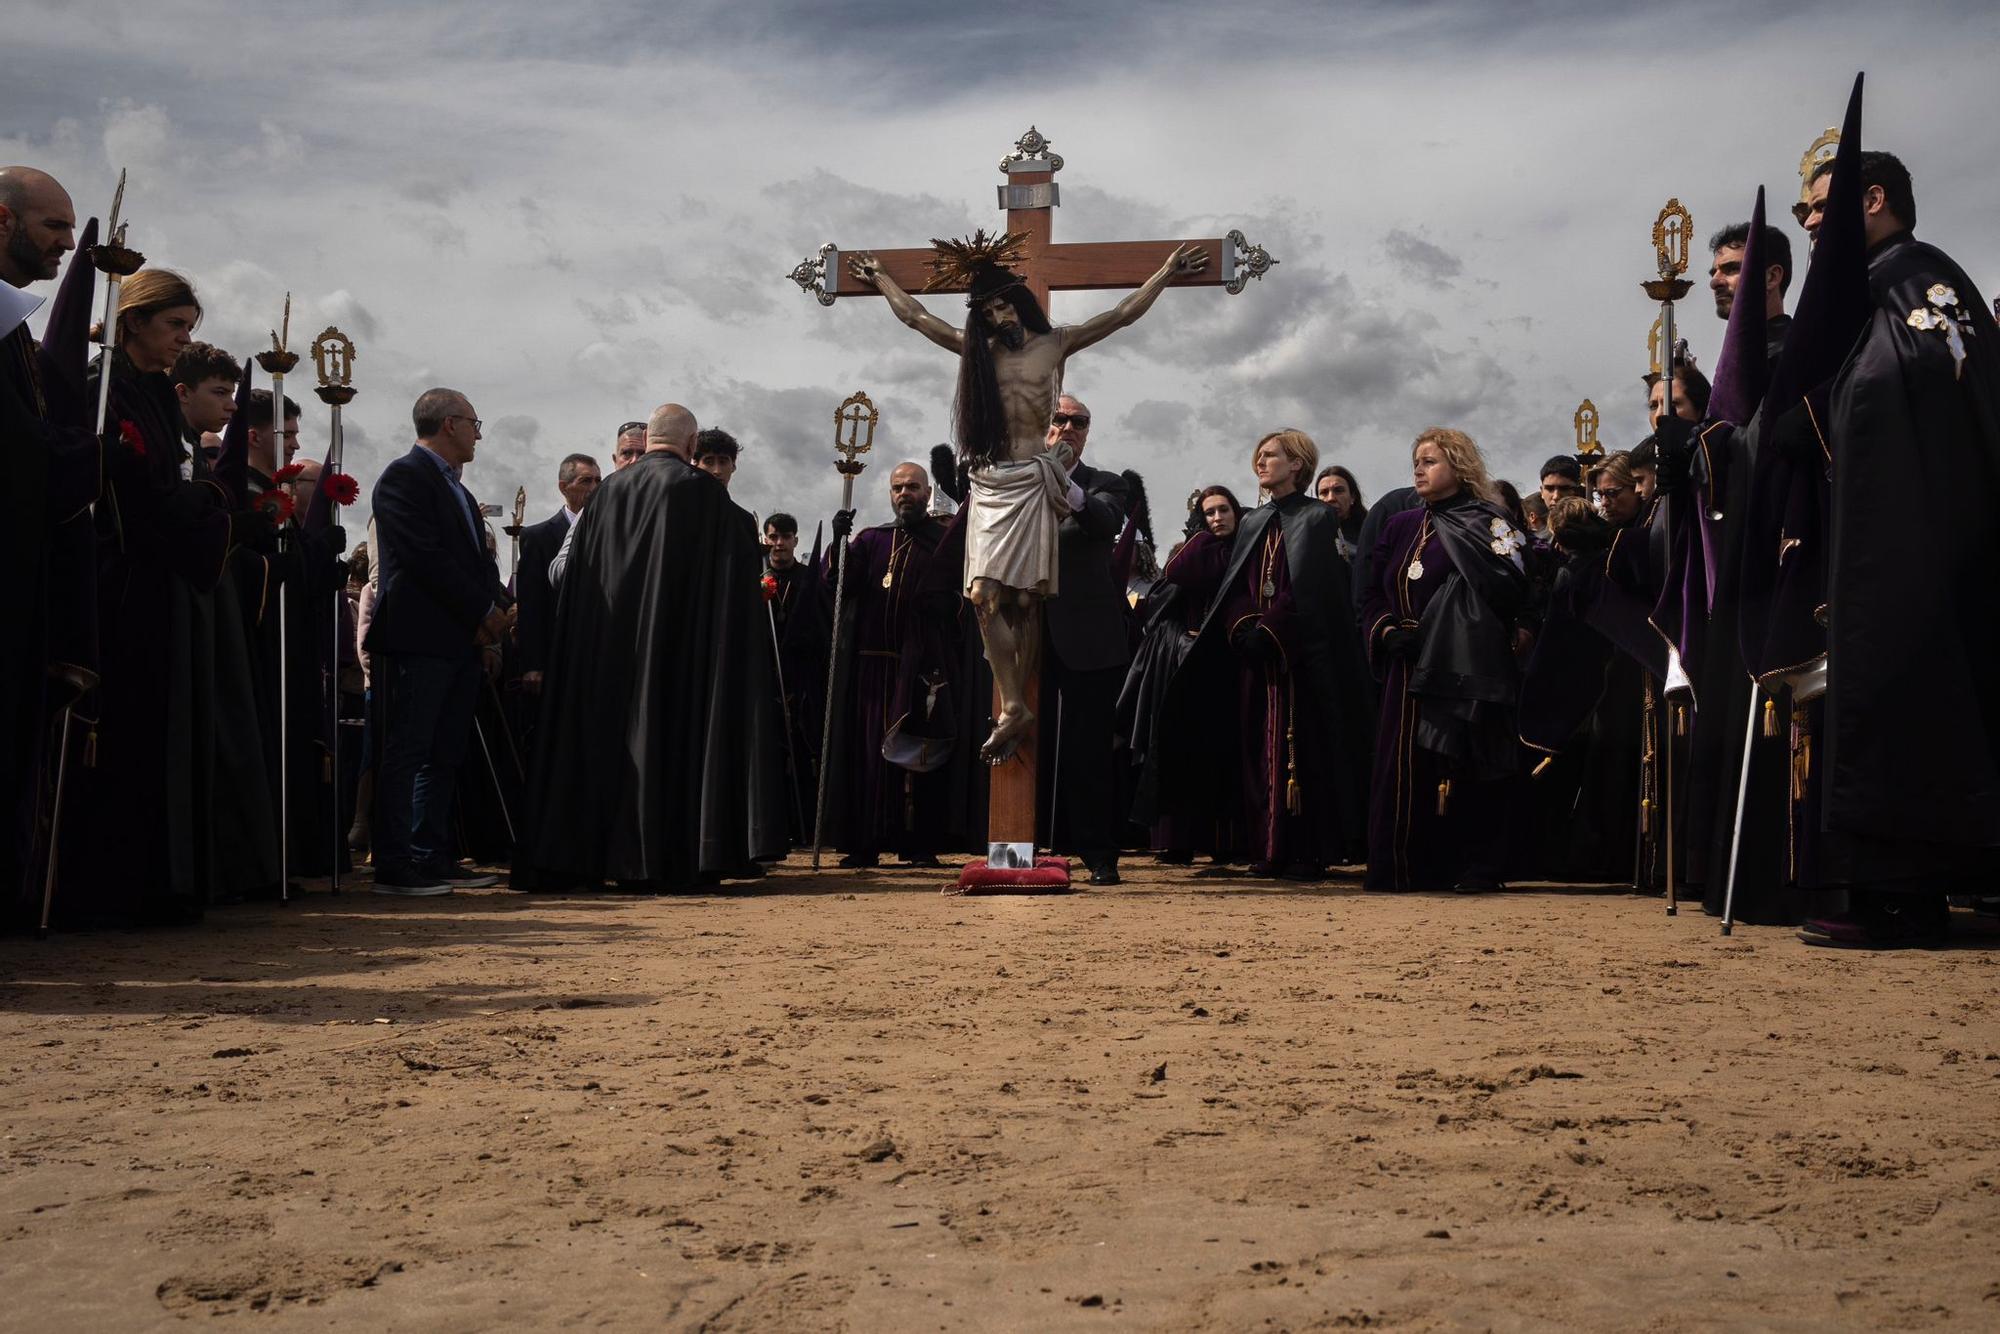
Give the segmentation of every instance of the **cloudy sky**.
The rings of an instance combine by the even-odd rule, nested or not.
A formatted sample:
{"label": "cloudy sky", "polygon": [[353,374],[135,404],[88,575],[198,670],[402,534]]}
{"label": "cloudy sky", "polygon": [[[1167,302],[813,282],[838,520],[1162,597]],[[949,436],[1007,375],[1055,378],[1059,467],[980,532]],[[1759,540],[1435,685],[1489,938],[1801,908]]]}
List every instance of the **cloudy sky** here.
{"label": "cloudy sky", "polygon": [[[1141,469],[1163,514],[1200,483],[1249,484],[1247,455],[1261,432],[1298,425],[1375,493],[1401,483],[1410,438],[1432,423],[1465,427],[1515,480],[1567,444],[1577,401],[1594,398],[1613,446],[1641,435],[1651,220],[1670,193],[1688,204],[1700,234],[1745,216],[1760,182],[1783,210],[1805,145],[1839,117],[1854,70],[1870,73],[1865,141],[1901,152],[1916,176],[1921,234],[1950,250],[1991,295],[2000,259],[2000,136],[1990,82],[2000,11],[1991,5],[1464,3],[919,3],[915,0],[339,3],[18,1],[9,9],[0,157],[51,169],[73,190],[80,214],[101,213],[124,166],[134,247],[193,278],[209,311],[202,337],[251,353],[292,290],[295,335],[335,321],[358,343],[349,466],[365,483],[409,442],[408,405],[429,384],[465,389],[488,426],[467,484],[493,502],[528,486],[531,518],[553,512],[555,461],[576,449],[607,460],[614,425],[675,399],[745,442],[738,501],[813,518],[832,509],[831,410],[862,387],[882,405],[881,466],[944,440],[954,364],[867,299],[821,308],[784,278],[817,245],[909,245],[995,223],[996,161],[1032,122],[1065,158],[1058,240],[1203,236],[1239,227],[1282,263],[1236,298],[1213,288],[1168,292],[1145,322],[1073,362],[1068,381],[1094,408],[1093,463]],[[1698,287],[1683,320],[1698,357],[1711,366],[1722,328]],[[1057,321],[1079,320],[1116,297],[1079,292],[1054,298]],[[886,516],[886,465],[863,477],[863,522]],[[324,409],[309,399],[307,449],[324,450]],[[955,325],[958,297],[933,303]]]}

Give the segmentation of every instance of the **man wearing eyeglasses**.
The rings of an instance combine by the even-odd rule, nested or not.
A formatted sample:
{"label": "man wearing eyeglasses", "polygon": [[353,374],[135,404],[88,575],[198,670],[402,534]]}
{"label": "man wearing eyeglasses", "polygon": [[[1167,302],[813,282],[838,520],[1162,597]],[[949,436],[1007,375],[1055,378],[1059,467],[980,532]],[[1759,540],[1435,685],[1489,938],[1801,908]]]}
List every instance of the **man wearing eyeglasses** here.
{"label": "man wearing eyeglasses", "polygon": [[1069,510],[1058,530],[1059,597],[1043,601],[1047,646],[1043,715],[1055,719],[1056,744],[1040,747],[1042,762],[1052,770],[1042,776],[1042,791],[1055,791],[1054,835],[1058,846],[1074,850],[1089,868],[1092,884],[1119,884],[1117,794],[1113,736],[1115,704],[1130,659],[1124,591],[1112,572],[1112,551],[1130,510],[1129,486],[1122,475],[1085,464],[1092,419],[1089,408],[1073,395],[1063,393],[1052,416],[1047,439],[1049,447],[1065,446],[1078,460],[1069,475]]}
{"label": "man wearing eyeglasses", "polygon": [[374,656],[374,684],[383,710],[373,830],[377,893],[423,897],[495,883],[497,878],[467,871],[458,864],[449,824],[456,771],[465,758],[481,676],[481,648],[504,637],[512,621],[509,596],[486,549],[478,504],[460,480],[462,469],[474,459],[483,425],[463,393],[436,387],[417,398],[412,414],[417,443],[383,471],[372,496],[378,592],[364,647]]}

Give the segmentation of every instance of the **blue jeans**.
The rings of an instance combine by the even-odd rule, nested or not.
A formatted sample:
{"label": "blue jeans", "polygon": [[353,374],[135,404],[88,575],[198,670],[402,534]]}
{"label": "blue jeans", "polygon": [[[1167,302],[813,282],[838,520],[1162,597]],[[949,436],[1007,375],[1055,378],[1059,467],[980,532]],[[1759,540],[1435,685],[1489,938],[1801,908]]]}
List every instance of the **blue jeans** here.
{"label": "blue jeans", "polygon": [[466,756],[480,678],[480,654],[470,649],[460,658],[445,658],[414,654],[381,656],[374,686],[383,699],[379,754],[376,763],[374,850],[378,876],[412,876],[422,868],[457,862],[449,828],[457,771]]}

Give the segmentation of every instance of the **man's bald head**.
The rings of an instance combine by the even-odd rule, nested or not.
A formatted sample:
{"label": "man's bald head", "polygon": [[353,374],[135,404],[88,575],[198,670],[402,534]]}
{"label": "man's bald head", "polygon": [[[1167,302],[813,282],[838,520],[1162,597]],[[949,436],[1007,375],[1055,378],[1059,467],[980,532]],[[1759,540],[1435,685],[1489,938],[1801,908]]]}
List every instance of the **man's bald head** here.
{"label": "man's bald head", "polygon": [[916,462],[906,461],[895,466],[888,477],[892,507],[899,525],[909,527],[922,519],[927,512],[932,493],[927,470]]}
{"label": "man's bald head", "polygon": [[650,415],[647,425],[647,451],[666,450],[686,461],[692,461],[694,445],[699,429],[694,414],[679,404],[669,403],[660,405]]}
{"label": "man's bald head", "polygon": [[57,276],[63,255],[75,247],[75,211],[68,192],[51,175],[29,166],[0,166],[0,278],[19,288]]}

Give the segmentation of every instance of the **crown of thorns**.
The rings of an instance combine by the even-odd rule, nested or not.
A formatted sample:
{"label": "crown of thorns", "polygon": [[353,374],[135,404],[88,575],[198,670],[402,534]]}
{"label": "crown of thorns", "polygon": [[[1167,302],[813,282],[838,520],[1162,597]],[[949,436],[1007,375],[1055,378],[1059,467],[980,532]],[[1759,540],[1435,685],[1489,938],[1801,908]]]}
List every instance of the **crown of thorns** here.
{"label": "crown of thorns", "polygon": [[925,292],[954,288],[968,289],[968,305],[1022,284],[1022,278],[1008,267],[1026,258],[1026,233],[1007,233],[991,236],[979,228],[970,239],[962,240],[932,239],[933,255],[927,263],[932,275],[922,287]]}

